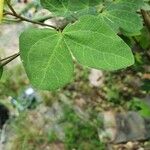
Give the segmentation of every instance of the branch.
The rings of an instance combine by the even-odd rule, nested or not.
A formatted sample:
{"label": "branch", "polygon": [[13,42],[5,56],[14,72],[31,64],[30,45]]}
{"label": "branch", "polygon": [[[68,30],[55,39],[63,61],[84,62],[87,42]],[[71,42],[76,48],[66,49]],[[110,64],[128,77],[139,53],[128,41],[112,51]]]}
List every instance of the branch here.
{"label": "branch", "polygon": [[12,12],[13,13],[9,12],[4,13],[7,15],[11,15],[21,20],[21,21],[25,21],[33,24],[39,24],[37,25],[47,26],[52,28],[56,30],[58,30],[57,27],[50,25],[39,22],[32,20],[29,19],[22,16],[18,14],[17,13],[8,1],[9,0],[6,0],[7,4],[9,8]]}
{"label": "branch", "polygon": [[144,49],[141,45],[140,42],[135,38],[137,37],[132,37],[133,40],[138,47],[140,51],[141,50],[144,51]]}
{"label": "branch", "polygon": [[21,54],[19,52],[15,54],[7,57],[3,59],[0,60],[0,67],[2,67],[6,65],[10,62],[16,58]]}
{"label": "branch", "polygon": [[149,31],[150,31],[150,16],[147,11],[143,10],[141,10],[141,13],[143,17],[145,25],[146,25]]}

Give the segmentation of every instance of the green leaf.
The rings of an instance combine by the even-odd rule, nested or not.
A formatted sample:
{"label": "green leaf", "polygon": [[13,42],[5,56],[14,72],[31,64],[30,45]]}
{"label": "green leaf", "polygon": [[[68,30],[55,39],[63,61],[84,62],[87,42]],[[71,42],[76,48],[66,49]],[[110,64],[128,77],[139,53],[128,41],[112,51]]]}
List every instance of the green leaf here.
{"label": "green leaf", "polygon": [[144,48],[142,49],[148,49],[150,46],[150,41],[149,43],[150,39],[150,34],[148,34],[149,32],[147,28],[145,26],[141,31],[141,36],[139,37],[139,41],[140,45]]}
{"label": "green leaf", "polygon": [[62,1],[56,0],[41,0],[41,5],[45,8],[57,15],[65,16],[72,15],[78,15],[78,13],[81,14],[93,13],[97,10],[94,10],[94,7],[102,2],[102,0],[85,0],[87,1],[83,0],[60,0]]}
{"label": "green leaf", "polygon": [[150,106],[147,104],[143,102],[142,101],[140,105],[141,109],[139,112],[143,117],[150,117]]}
{"label": "green leaf", "polygon": [[82,17],[82,19],[76,23],[65,28],[64,32],[65,36],[65,40],[68,47],[71,51],[78,62],[86,66],[98,69],[113,70],[115,70],[123,68],[131,65],[134,63],[134,59],[130,49],[110,28],[102,19],[95,17],[89,16],[85,16],[87,17]]}
{"label": "green leaf", "polygon": [[107,7],[105,11],[101,14],[104,18],[104,20],[111,26],[114,31],[118,32],[120,28],[124,30],[129,34],[130,33],[137,35],[137,33],[141,30],[143,26],[141,17],[136,13],[137,8],[139,8],[139,5],[136,5],[136,1],[134,4],[133,1],[129,2],[128,0],[125,1],[122,1],[113,3]]}
{"label": "green leaf", "polygon": [[130,8],[130,10],[135,10],[135,11],[139,9],[143,6],[144,6],[144,1],[142,0],[117,0],[117,2],[119,2],[123,4],[124,6],[127,5],[125,6]]}
{"label": "green leaf", "polygon": [[72,53],[78,62],[86,66],[95,68],[99,69],[112,70],[120,69],[131,65],[134,63],[134,59],[130,49],[110,28],[102,19],[92,16],[87,16],[82,18],[78,21],[72,25],[68,25],[63,32],[59,32],[48,29],[29,29],[21,34],[20,39],[20,48],[21,56],[25,69],[30,80],[32,84],[36,87],[41,89],[52,90],[59,88],[70,82],[73,72],[73,61],[71,55]]}
{"label": "green leaf", "polygon": [[143,117],[150,117],[150,107],[146,102],[141,99],[137,98],[133,98],[133,100],[128,103],[130,109],[135,111],[135,110],[139,112],[139,114]]}
{"label": "green leaf", "polygon": [[66,0],[59,1],[57,0],[39,0],[41,1],[41,5],[46,9],[48,9],[48,10],[57,14],[64,13],[62,14],[68,13],[68,7],[67,9],[68,1]]}
{"label": "green leaf", "polygon": [[63,41],[63,37],[62,37],[61,33],[52,30],[46,29],[29,29],[22,34],[20,38],[20,43],[21,57],[28,76],[32,84],[39,89],[52,90],[59,88],[70,82],[73,72],[73,64],[72,60],[71,55],[69,51]]}

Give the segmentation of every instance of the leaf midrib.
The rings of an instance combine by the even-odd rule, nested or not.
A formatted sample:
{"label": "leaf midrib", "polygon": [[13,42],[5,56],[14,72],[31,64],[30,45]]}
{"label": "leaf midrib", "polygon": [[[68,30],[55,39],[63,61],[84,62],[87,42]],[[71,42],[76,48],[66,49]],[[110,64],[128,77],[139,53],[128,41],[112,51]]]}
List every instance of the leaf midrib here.
{"label": "leaf midrib", "polygon": [[[46,67],[45,66],[43,73],[44,71],[43,77],[40,83],[40,87],[44,81],[46,77],[46,74],[48,69],[55,54],[57,50],[57,48],[62,40],[62,36],[60,36],[60,38],[58,40],[57,44],[56,44],[52,53],[50,56],[47,64]],[[59,84],[59,80],[58,79],[59,79],[55,73],[55,71],[52,72],[56,75],[54,76],[56,76],[58,84]]]}

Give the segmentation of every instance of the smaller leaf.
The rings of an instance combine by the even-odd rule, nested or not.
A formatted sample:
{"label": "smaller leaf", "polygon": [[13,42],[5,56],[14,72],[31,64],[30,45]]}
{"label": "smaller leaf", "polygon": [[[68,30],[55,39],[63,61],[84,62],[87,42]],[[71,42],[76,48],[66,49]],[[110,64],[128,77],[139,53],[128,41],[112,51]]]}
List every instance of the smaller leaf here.
{"label": "smaller leaf", "polygon": [[128,34],[135,35],[142,29],[143,25],[141,17],[136,13],[136,10],[140,7],[135,4],[136,3],[130,2],[126,0],[127,1],[121,1],[113,3],[107,7],[103,13],[101,14],[103,17],[106,23],[108,23],[112,29],[116,32],[119,32],[119,29],[121,29]]}

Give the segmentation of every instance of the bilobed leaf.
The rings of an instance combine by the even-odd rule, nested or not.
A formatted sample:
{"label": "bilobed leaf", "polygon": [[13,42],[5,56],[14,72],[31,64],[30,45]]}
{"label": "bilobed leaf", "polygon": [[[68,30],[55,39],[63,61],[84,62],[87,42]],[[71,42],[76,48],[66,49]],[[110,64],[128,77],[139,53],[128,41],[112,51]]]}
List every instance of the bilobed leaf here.
{"label": "bilobed leaf", "polygon": [[95,17],[91,16],[87,16],[85,17],[84,17],[78,22],[65,28],[64,32],[65,36],[65,40],[68,47],[70,49],[77,61],[86,66],[98,69],[113,70],[115,70],[123,68],[132,65],[134,62],[133,56],[130,49],[110,28],[102,19]]}
{"label": "bilobed leaf", "polygon": [[121,1],[113,3],[109,6],[106,9],[102,14],[102,15],[104,18],[105,22],[109,24],[112,29],[117,32],[119,31],[119,27],[128,33],[135,33],[135,35],[141,30],[143,26],[142,24],[142,20],[140,16],[136,13],[136,11],[139,7],[139,5],[136,5],[136,1],[134,4],[133,1],[132,1],[124,0],[126,1]]}
{"label": "bilobed leaf", "polygon": [[46,29],[30,29],[23,33],[20,38],[20,43],[21,57],[26,70],[28,76],[32,84],[39,89],[52,90],[59,88],[70,82],[73,72],[73,64],[72,60],[71,55],[63,42],[63,38],[61,34],[58,32],[52,30]]}
{"label": "bilobed leaf", "polygon": [[82,18],[78,21],[72,25],[68,25],[63,32],[59,32],[48,29],[29,29],[21,34],[20,39],[20,46],[21,58],[28,76],[32,84],[36,87],[41,89],[52,90],[62,87],[70,81],[73,73],[73,61],[71,56],[71,52],[78,62],[86,66],[95,68],[99,69],[110,70],[114,70],[123,68],[132,65],[134,62],[133,56],[130,49],[110,28],[103,20],[97,17],[91,16],[87,16]]}

